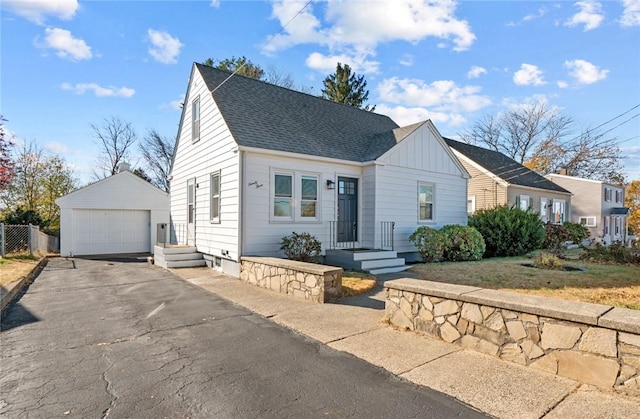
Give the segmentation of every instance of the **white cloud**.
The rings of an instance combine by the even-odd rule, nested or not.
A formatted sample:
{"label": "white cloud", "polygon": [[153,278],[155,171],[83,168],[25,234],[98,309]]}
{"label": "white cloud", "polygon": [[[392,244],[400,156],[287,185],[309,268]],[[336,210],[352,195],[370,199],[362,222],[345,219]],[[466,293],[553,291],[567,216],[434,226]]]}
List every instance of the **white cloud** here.
{"label": "white cloud", "polygon": [[592,84],[598,81],[606,79],[609,72],[609,70],[599,68],[593,64],[587,61],[579,59],[566,61],[563,66],[569,70],[569,75],[575,79],[579,84]]}
{"label": "white cloud", "polygon": [[147,33],[148,35],[148,39],[151,44],[148,50],[149,54],[157,61],[166,64],[173,64],[177,63],[177,57],[180,53],[183,45],[178,38],[174,38],[167,31],[160,31],[152,29],[148,29]]}
{"label": "white cloud", "polygon": [[570,84],[565,81],[560,80],[560,81],[557,82],[557,86],[562,89],[568,88]]}
{"label": "white cloud", "polygon": [[165,110],[181,110],[183,106],[184,100],[184,94],[177,99],[171,101],[167,103],[162,103],[159,108]]}
{"label": "white cloud", "polygon": [[305,62],[309,68],[325,73],[331,73],[335,72],[338,61],[342,64],[348,64],[351,68],[353,72],[360,73],[377,73],[380,62],[366,60],[365,55],[355,56],[350,56],[346,54],[333,55],[327,56],[317,52],[314,52],[308,56]]}
{"label": "white cloud", "polygon": [[77,94],[81,95],[88,91],[94,93],[98,97],[123,97],[127,98],[132,97],[135,93],[134,89],[126,87],[117,87],[111,86],[105,87],[101,86],[96,83],[78,83],[74,85],[67,83],[63,83],[61,86],[62,89],[68,91],[72,91]]}
{"label": "white cloud", "polygon": [[64,144],[57,142],[49,141],[44,144],[45,151],[46,150],[56,154],[66,154],[72,151],[71,150],[70,148]]}
{"label": "white cloud", "polygon": [[468,73],[467,74],[467,78],[472,79],[478,78],[483,74],[487,74],[487,70],[485,68],[478,66],[472,66]]}
{"label": "white cloud", "polygon": [[[327,56],[347,55],[351,57],[359,57],[362,62],[366,61],[366,57],[375,55],[377,45],[384,42],[402,41],[417,43],[430,37],[446,40],[449,47],[457,51],[467,50],[471,46],[476,38],[467,21],[458,19],[455,15],[457,3],[447,0],[380,0],[372,2],[348,1],[334,0],[310,3],[301,11],[307,3],[303,0],[275,0],[272,5],[272,18],[277,19],[283,28],[283,32],[268,38],[262,48],[263,53],[272,54],[299,44],[315,44],[328,47]],[[313,7],[323,9],[315,15]]]}
{"label": "white cloud", "polygon": [[587,0],[585,1],[579,1],[573,4],[581,10],[564,23],[565,26],[571,27],[583,24],[584,26],[584,31],[592,30],[600,26],[604,19],[604,15],[602,11],[602,4],[596,1]]}
{"label": "white cloud", "polygon": [[48,16],[52,16],[64,20],[69,20],[73,18],[79,6],[77,0],[2,0],[2,7],[37,24],[43,24]]}
{"label": "white cloud", "polygon": [[93,55],[91,47],[87,45],[85,41],[79,38],[74,38],[70,31],[58,28],[45,28],[45,37],[43,42],[38,42],[37,45],[41,47],[56,50],[56,55],[61,58],[77,61],[91,59]]}
{"label": "white cloud", "polygon": [[409,54],[404,54],[402,58],[400,59],[399,64],[405,66],[412,66],[414,63],[414,59],[413,55]]}
{"label": "white cloud", "polygon": [[538,86],[546,84],[543,77],[543,72],[536,66],[531,64],[523,63],[520,69],[514,73],[513,80],[516,85],[531,85]]}
{"label": "white cloud", "polygon": [[530,14],[525,16],[522,20],[525,22],[537,19],[542,17],[547,14],[548,9],[544,7],[540,7],[542,8],[538,9],[537,13]]}
{"label": "white cloud", "polygon": [[219,8],[220,4],[220,0],[211,0],[210,6],[215,8]]}
{"label": "white cloud", "polygon": [[376,106],[375,112],[389,117],[400,126],[404,126],[430,119],[435,125],[444,124],[451,126],[460,126],[467,123],[467,119],[457,113],[452,113],[433,111],[425,108],[417,107],[410,108],[402,106],[389,106],[384,104],[380,104]]}
{"label": "white cloud", "polygon": [[623,0],[623,6],[624,8],[622,17],[620,21],[622,26],[640,26],[640,0]]}

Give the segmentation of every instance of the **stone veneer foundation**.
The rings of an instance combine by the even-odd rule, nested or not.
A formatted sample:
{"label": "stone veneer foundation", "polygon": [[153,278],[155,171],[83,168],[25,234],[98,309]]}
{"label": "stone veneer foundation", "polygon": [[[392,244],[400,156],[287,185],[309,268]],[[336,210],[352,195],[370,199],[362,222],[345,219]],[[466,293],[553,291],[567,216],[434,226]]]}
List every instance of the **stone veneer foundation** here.
{"label": "stone veneer foundation", "polygon": [[298,298],[321,303],[333,301],[340,297],[341,292],[343,268],[269,257],[241,257],[240,280]]}
{"label": "stone veneer foundation", "polygon": [[604,387],[623,386],[640,391],[640,311],[550,298],[413,279],[404,278],[385,282],[386,297],[385,316],[392,325],[422,333],[512,362],[536,368],[585,383]]}

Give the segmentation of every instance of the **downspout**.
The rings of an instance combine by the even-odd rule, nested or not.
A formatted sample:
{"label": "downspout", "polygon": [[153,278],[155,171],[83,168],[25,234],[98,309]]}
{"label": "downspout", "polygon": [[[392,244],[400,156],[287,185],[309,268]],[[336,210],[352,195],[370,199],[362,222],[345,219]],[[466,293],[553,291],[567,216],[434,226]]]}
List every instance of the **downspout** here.
{"label": "downspout", "polygon": [[244,206],[243,206],[245,190],[244,186],[246,152],[241,150],[238,152],[240,153],[238,161],[239,167],[238,174],[239,172],[238,188],[239,186],[238,203],[239,209],[238,232],[238,236],[237,261],[240,265],[243,253],[244,243],[244,222],[245,224],[244,215]]}

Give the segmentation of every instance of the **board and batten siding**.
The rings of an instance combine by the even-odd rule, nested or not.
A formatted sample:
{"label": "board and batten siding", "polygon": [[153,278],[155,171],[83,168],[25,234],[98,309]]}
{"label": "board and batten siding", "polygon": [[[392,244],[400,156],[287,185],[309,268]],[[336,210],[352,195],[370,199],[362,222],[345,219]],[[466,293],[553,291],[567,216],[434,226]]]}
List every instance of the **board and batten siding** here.
{"label": "board and batten siding", "polygon": [[[375,168],[375,224],[385,221],[395,221],[395,250],[400,253],[417,251],[409,241],[408,237],[421,225],[439,228],[448,224],[467,224],[467,174],[439,135],[430,124],[424,124],[377,160],[378,164]],[[419,181],[435,185],[434,202],[434,220],[430,222],[420,222],[418,218],[418,189]],[[381,239],[376,236],[376,243]]]}
{"label": "board and batten siding", "polygon": [[[171,220],[177,230],[186,231],[187,221],[187,184],[190,179],[195,179],[196,186],[195,203],[195,243],[198,251],[210,255],[227,258],[237,262],[239,258],[239,239],[238,235],[239,215],[239,154],[237,145],[232,136],[201,76],[194,66],[190,83],[184,103],[184,108],[171,176]],[[211,174],[220,171],[221,187],[220,196],[221,202],[220,223],[212,223],[210,219],[210,208]],[[192,142],[192,103],[198,96],[200,101],[200,140]]]}
{"label": "board and batten siding", "polygon": [[[323,252],[328,248],[330,240],[329,222],[336,220],[337,204],[337,176],[358,178],[360,186],[360,218],[364,217],[363,206],[362,168],[360,166],[316,160],[299,155],[289,156],[243,151],[243,210],[243,256],[260,256],[283,257],[284,255],[280,248],[281,239],[293,232],[300,233],[306,232],[316,237],[322,244]],[[316,221],[280,221],[272,220],[271,215],[273,182],[272,177],[274,171],[292,172],[296,175],[318,175],[320,218]],[[327,179],[336,182],[336,188],[332,190],[326,188]],[[294,196],[297,185],[294,177]]]}

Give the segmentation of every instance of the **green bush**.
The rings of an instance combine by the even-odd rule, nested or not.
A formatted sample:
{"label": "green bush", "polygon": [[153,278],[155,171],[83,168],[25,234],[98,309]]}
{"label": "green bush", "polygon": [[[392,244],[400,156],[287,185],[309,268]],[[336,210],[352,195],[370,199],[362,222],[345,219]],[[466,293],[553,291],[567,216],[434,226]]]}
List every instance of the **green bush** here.
{"label": "green bush", "polygon": [[539,249],[543,242],[545,234],[544,226],[537,213],[529,209],[525,211],[515,207],[502,206],[491,209],[481,209],[469,218],[469,225],[479,231],[483,238],[486,245],[485,257],[521,256],[533,250]]}
{"label": "green bush", "polygon": [[534,258],[533,262],[533,266],[540,269],[561,270],[565,267],[564,266],[562,260],[555,255],[551,253],[545,252],[541,252]]}
{"label": "green bush", "polygon": [[409,236],[409,240],[414,244],[423,260],[428,263],[433,262],[438,262],[443,260],[444,251],[447,240],[446,235],[441,230],[437,230],[426,226],[421,226]]}
{"label": "green bush", "polygon": [[484,240],[481,234],[473,227],[457,225],[447,225],[442,228],[442,232],[447,238],[444,250],[444,259],[450,261],[474,261],[481,260],[486,248]]}
{"label": "green bush", "polygon": [[555,224],[548,222],[545,226],[545,237],[543,247],[556,254],[561,254],[566,242],[571,240],[571,233],[568,228],[563,225]]}
{"label": "green bush", "polygon": [[569,222],[568,221],[563,223],[563,225],[568,231],[570,235],[570,239],[573,243],[577,244],[581,244],[581,242],[590,236],[590,232],[588,228],[582,224]]}
{"label": "green bush", "polygon": [[321,253],[321,244],[316,237],[311,235],[308,233],[299,233],[293,232],[291,235],[283,237],[281,240],[281,245],[280,249],[283,250],[288,259],[300,261],[317,263],[319,261]]}
{"label": "green bush", "polygon": [[630,248],[619,242],[616,242],[609,246],[602,246],[599,243],[592,247],[584,247],[583,252],[580,256],[581,259],[593,262],[620,264],[629,264],[640,265],[640,249],[636,248]]}

